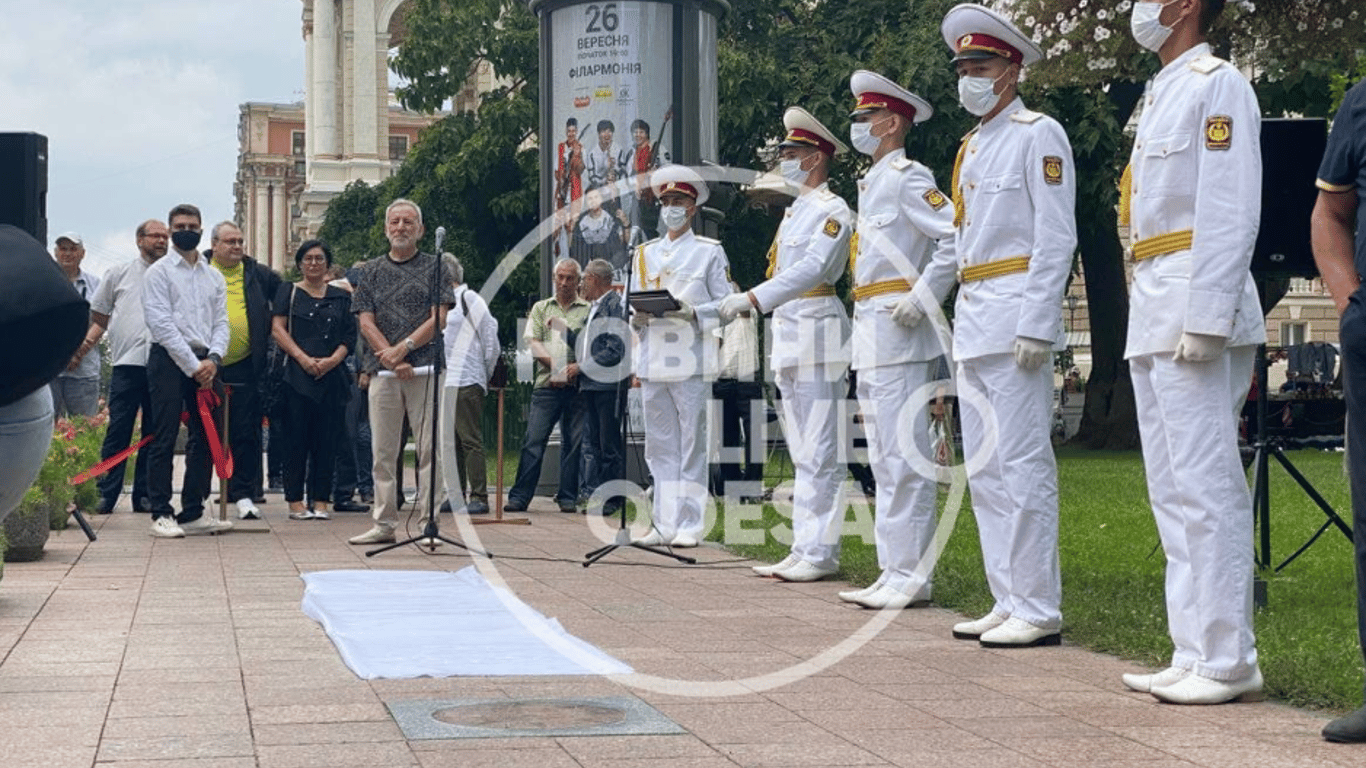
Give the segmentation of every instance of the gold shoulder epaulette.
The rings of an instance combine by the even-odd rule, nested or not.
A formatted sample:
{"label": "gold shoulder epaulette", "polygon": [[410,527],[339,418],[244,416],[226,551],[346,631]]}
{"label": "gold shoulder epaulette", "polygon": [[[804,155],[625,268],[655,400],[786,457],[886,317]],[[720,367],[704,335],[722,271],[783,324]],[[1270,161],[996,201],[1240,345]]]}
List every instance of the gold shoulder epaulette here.
{"label": "gold shoulder epaulette", "polygon": [[1206,55],[1195,58],[1187,65],[1194,71],[1201,74],[1208,75],[1220,68],[1225,62],[1221,59],[1212,55]]}
{"label": "gold shoulder epaulette", "polygon": [[1031,124],[1041,119],[1044,115],[1038,112],[1026,109],[1022,109],[1010,115],[1010,119],[1015,122],[1026,124]]}

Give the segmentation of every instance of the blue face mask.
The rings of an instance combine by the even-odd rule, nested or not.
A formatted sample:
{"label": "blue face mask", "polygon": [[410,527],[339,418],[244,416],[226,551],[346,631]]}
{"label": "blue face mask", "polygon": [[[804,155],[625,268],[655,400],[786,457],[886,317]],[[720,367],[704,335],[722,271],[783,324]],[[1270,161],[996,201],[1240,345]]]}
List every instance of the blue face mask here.
{"label": "blue face mask", "polygon": [[194,250],[201,241],[202,233],[198,231],[190,230],[179,230],[171,233],[171,238],[172,242],[177,249],[181,251],[189,251]]}

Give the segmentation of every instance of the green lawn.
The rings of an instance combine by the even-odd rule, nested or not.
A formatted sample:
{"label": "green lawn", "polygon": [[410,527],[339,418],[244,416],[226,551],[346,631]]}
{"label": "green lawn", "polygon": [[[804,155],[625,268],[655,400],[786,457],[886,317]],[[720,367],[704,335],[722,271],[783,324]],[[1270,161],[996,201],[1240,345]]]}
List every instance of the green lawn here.
{"label": "green lawn", "polygon": [[[1135,668],[1163,666],[1171,654],[1163,600],[1164,562],[1146,495],[1141,458],[1137,453],[1103,453],[1064,449],[1059,452],[1060,494],[1060,556],[1063,580],[1064,633],[1071,642],[1136,661]],[[1350,543],[1334,528],[1280,574],[1264,571],[1269,599],[1256,618],[1257,645],[1269,696],[1295,705],[1346,711],[1361,705],[1363,660],[1357,639]],[[966,502],[935,572],[935,603],[975,617],[990,609],[974,518]],[[1312,535],[1326,517],[1274,461],[1271,468],[1272,563],[1278,564]],[[1289,452],[1290,459],[1341,514],[1350,521],[1347,483],[1342,471],[1342,454],[1306,450]],[[841,575],[858,586],[871,582],[877,575],[875,547],[855,536],[845,536]],[[770,562],[781,558],[788,549],[771,538],[762,546],[732,546],[737,552]],[[745,528],[766,528],[782,520],[770,505],[763,521],[746,524]],[[723,527],[718,524],[710,538],[720,540]]]}

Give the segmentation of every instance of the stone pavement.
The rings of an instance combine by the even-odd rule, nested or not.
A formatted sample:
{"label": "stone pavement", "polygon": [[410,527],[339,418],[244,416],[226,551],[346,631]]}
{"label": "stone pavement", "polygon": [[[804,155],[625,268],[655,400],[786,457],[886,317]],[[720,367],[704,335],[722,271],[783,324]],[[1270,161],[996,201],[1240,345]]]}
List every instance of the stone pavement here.
{"label": "stone pavement", "polygon": [[[479,525],[476,535],[495,555],[496,573],[527,603],[636,669],[641,684],[590,677],[462,678],[363,681],[348,670],[319,626],[301,613],[302,572],[353,568],[459,570],[472,559],[448,546],[432,555],[409,548],[370,558],[344,540],[369,526],[369,515],[336,514],[332,521],[291,522],[274,494],[262,521],[241,523],[227,535],[170,541],[149,538],[147,516],[124,512],[93,520],[101,537],[92,545],[74,528],[55,533],[42,562],[6,565],[0,593],[0,760],[4,768],[335,768],[385,766],[611,767],[832,766],[1230,766],[1356,766],[1366,762],[1366,748],[1325,744],[1317,734],[1326,718],[1270,703],[1178,708],[1123,689],[1118,678],[1133,665],[1071,646],[1016,651],[990,650],[949,637],[956,614],[935,607],[905,611],[889,621],[836,600],[839,583],[784,584],[752,576],[746,563],[715,547],[701,547],[694,567],[628,548],[585,570],[580,557],[597,544],[582,516],[560,514],[543,498],[533,506],[530,525]],[[640,698],[686,729],[686,734],[651,736],[561,736],[406,741],[384,704],[408,699],[544,699],[610,696]],[[733,690],[706,690],[698,681],[713,681]]]}

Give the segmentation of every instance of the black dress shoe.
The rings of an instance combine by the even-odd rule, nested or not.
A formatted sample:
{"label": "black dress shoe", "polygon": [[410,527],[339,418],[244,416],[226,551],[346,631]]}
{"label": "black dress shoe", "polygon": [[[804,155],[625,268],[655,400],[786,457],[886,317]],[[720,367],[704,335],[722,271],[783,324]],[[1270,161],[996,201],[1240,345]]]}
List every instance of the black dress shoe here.
{"label": "black dress shoe", "polygon": [[333,503],[332,510],[338,512],[361,513],[369,512],[371,508],[369,505],[357,503],[350,500]]}
{"label": "black dress shoe", "polygon": [[254,504],[263,504],[267,503],[267,498],[262,494],[251,497]]}
{"label": "black dress shoe", "polygon": [[486,501],[474,500],[469,502],[466,508],[467,514],[474,515],[481,515],[488,514],[490,510],[489,506]]}
{"label": "black dress shoe", "polygon": [[578,514],[578,507],[574,505],[567,505],[561,504],[559,507],[559,512],[567,514]]}
{"label": "black dress shoe", "polygon": [[452,509],[449,499],[442,502],[439,508],[439,512],[446,513],[450,513]]}
{"label": "black dress shoe", "polygon": [[508,512],[523,512],[527,511],[527,504],[509,501],[503,505],[503,511]]}
{"label": "black dress shoe", "polygon": [[1323,728],[1322,735],[1324,739],[1331,742],[1346,743],[1359,743],[1366,742],[1366,705],[1355,711],[1332,721]]}

